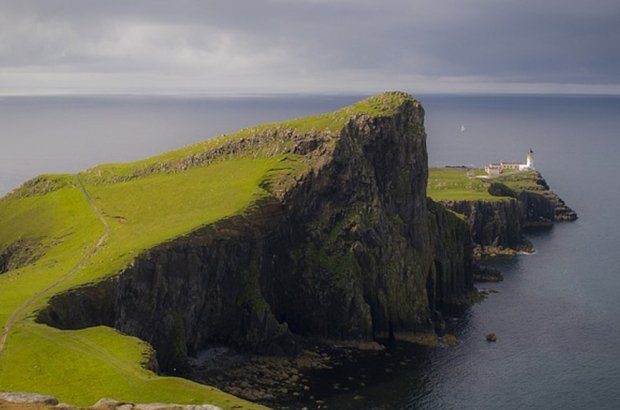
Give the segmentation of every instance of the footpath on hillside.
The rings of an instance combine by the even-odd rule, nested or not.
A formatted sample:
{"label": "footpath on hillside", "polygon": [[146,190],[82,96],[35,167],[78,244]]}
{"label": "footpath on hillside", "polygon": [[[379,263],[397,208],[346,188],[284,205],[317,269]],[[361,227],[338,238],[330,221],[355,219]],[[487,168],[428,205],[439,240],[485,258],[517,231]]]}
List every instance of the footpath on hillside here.
{"label": "footpath on hillside", "polygon": [[97,251],[105,242],[110,232],[110,228],[103,215],[94,202],[83,184],[79,176],[76,174],[76,181],[84,197],[96,214],[104,227],[104,231],[93,248],[67,273],[59,279],[33,295],[15,310],[11,315],[5,324],[0,339],[0,360],[1,360],[11,329],[22,313],[42,296],[55,287],[61,284],[72,277]]}

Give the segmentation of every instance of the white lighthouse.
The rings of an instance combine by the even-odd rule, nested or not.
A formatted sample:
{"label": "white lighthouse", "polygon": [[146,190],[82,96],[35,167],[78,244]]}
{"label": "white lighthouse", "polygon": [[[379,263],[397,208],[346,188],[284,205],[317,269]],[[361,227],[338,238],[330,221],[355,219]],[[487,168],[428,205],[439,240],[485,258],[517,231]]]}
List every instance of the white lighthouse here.
{"label": "white lighthouse", "polygon": [[496,176],[500,175],[503,171],[521,171],[534,170],[534,153],[531,148],[527,154],[525,163],[515,162],[508,162],[492,163],[486,166],[485,169],[486,173],[490,176]]}
{"label": "white lighthouse", "polygon": [[527,155],[525,164],[520,164],[519,166],[519,170],[523,171],[524,170],[533,170],[534,168],[534,153],[532,149],[530,149]]}
{"label": "white lighthouse", "polygon": [[530,169],[534,169],[534,153],[532,149],[530,149],[527,155],[526,162],[526,166]]}

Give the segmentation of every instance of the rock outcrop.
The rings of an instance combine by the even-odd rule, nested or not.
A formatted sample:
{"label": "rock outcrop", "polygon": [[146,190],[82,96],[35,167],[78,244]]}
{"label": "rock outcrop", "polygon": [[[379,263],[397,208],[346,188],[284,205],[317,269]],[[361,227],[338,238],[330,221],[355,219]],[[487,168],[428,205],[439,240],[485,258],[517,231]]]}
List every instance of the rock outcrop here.
{"label": "rock outcrop", "polygon": [[3,249],[0,249],[0,274],[16,269],[34,262],[42,256],[42,253],[39,242],[35,240],[18,240]]}
{"label": "rock outcrop", "polygon": [[[428,170],[422,106],[406,94],[390,94],[401,102],[393,115],[357,115],[350,119],[338,135],[304,134],[286,130],[283,141],[305,142],[280,144],[278,151],[311,157],[311,169],[286,187],[265,185],[272,195],[258,202],[245,214],[222,220],[142,253],[130,266],[113,278],[56,296],[39,315],[38,320],[61,328],[76,328],[104,324],[152,343],[160,365],[165,372],[183,371],[188,356],[210,344],[217,343],[260,352],[277,353],[296,352],[299,337],[367,340],[396,337],[401,333],[432,330],[436,312],[455,297],[472,290],[472,243],[467,224],[453,213],[425,198]],[[229,156],[261,144],[248,136],[242,145],[224,150]]]}
{"label": "rock outcrop", "polygon": [[523,221],[522,208],[518,199],[506,199],[508,200],[494,201],[478,200],[450,201],[442,202],[447,208],[460,214],[465,215],[466,219],[470,226],[472,239],[475,244],[485,247],[497,247],[501,246],[514,249],[526,245],[527,243],[522,234]]}
{"label": "rock outcrop", "polygon": [[[0,394],[0,401],[13,404],[29,404],[48,405],[53,406],[58,404],[58,400],[51,396],[33,393],[17,392],[5,392]],[[0,408],[2,407],[0,402]]]}
{"label": "rock outcrop", "polygon": [[577,215],[555,192],[551,191],[548,185],[540,173],[536,172],[531,182],[526,189],[514,190],[500,182],[493,182],[489,185],[488,192],[492,195],[504,198],[496,201],[479,200],[444,201],[440,202],[447,208],[464,216],[470,226],[472,239],[476,247],[475,252],[477,256],[500,254],[512,254],[522,250],[529,251],[533,248],[531,244],[523,235],[524,228],[541,227],[550,227],[554,222],[569,221],[577,220]]}

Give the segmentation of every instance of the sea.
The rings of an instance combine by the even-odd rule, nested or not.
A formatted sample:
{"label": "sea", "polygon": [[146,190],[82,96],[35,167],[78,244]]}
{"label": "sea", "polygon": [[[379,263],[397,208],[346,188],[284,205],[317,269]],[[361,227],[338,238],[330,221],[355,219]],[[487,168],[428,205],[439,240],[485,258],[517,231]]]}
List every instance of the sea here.
{"label": "sea", "polygon": [[[486,300],[449,319],[449,327],[461,342],[457,346],[423,349],[397,345],[363,363],[345,364],[309,384],[316,388],[315,401],[303,404],[298,408],[366,409],[619,409],[620,401],[620,97],[576,95],[416,95],[425,108],[429,166],[461,165],[478,166],[497,161],[523,161],[530,148],[535,152],[535,165],[550,185],[579,215],[577,222],[556,224],[552,229],[527,232],[536,252],[491,262],[503,272],[504,282],[476,284],[492,292]],[[228,97],[130,96],[0,97],[0,197],[38,174],[75,172],[101,163],[135,160],[252,125],[329,111],[358,100],[361,96],[312,96],[258,96]],[[488,343],[483,336],[491,331],[497,334],[496,343]]]}

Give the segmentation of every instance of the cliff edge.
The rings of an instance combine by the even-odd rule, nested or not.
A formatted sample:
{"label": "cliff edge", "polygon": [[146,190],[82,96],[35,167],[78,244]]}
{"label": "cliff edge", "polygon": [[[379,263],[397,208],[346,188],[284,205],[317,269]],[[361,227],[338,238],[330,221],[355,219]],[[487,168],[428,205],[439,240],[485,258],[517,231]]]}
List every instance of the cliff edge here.
{"label": "cliff edge", "polygon": [[[432,315],[441,303],[472,289],[470,240],[464,222],[434,203],[429,209],[426,198],[427,158],[422,106],[404,93],[388,93],[371,99],[376,103],[385,100],[394,107],[385,115],[354,114],[337,134],[301,133],[294,129],[281,128],[271,133],[246,136],[218,149],[233,157],[249,155],[268,140],[272,151],[282,155],[296,155],[301,172],[293,171],[283,180],[278,177],[261,182],[269,195],[253,203],[243,214],[226,218],[143,252],[115,278],[57,295],[39,315],[37,320],[66,330],[106,324],[150,343],[155,348],[160,367],[168,372],[183,370],[188,356],[213,343],[272,354],[296,352],[296,337],[344,340],[369,340],[398,337],[399,333],[433,330]],[[217,158],[207,152],[203,158]]]}

